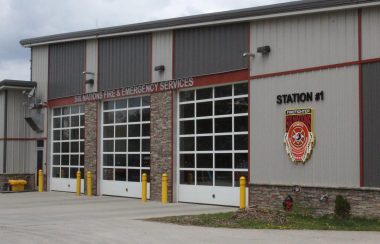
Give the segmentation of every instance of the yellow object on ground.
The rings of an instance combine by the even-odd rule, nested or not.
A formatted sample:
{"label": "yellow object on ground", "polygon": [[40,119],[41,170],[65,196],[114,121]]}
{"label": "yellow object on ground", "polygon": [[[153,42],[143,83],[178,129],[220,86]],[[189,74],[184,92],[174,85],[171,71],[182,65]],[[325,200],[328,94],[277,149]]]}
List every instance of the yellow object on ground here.
{"label": "yellow object on ground", "polygon": [[8,182],[11,187],[11,189],[13,192],[17,192],[24,191],[25,186],[27,183],[27,181],[25,180],[9,180]]}
{"label": "yellow object on ground", "polygon": [[76,195],[79,196],[80,196],[81,192],[81,173],[78,169],[76,176]]}
{"label": "yellow object on ground", "polygon": [[87,196],[90,196],[91,198],[92,194],[92,174],[89,170],[87,173]]}
{"label": "yellow object on ground", "polygon": [[43,172],[44,171],[40,170],[38,172],[38,192],[43,192],[43,184],[44,186],[43,177]]}
{"label": "yellow object on ground", "polygon": [[142,175],[142,201],[144,204],[147,200],[147,175],[148,174],[144,173]]}
{"label": "yellow object on ground", "polygon": [[244,176],[241,176],[240,179],[240,209],[245,209],[246,207],[246,180]]}
{"label": "yellow object on ground", "polygon": [[168,189],[167,185],[168,181],[168,177],[166,173],[162,174],[162,204],[166,204],[168,200],[168,194],[167,189]]}

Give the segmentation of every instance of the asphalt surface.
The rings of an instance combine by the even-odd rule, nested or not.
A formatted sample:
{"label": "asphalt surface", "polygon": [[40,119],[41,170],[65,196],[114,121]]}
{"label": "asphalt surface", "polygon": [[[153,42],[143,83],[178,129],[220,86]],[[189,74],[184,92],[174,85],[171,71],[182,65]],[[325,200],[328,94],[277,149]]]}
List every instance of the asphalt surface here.
{"label": "asphalt surface", "polygon": [[144,221],[142,219],[153,217],[222,212],[235,210],[234,208],[180,203],[163,205],[158,202],[149,202],[143,205],[140,200],[114,197],[77,197],[73,194],[67,193],[50,192],[46,193],[32,192],[28,193],[18,193],[0,194],[0,243],[52,243],[56,244],[61,243],[193,243],[307,243],[380,243],[380,233],[376,232],[311,231],[253,230],[211,228],[175,225]]}

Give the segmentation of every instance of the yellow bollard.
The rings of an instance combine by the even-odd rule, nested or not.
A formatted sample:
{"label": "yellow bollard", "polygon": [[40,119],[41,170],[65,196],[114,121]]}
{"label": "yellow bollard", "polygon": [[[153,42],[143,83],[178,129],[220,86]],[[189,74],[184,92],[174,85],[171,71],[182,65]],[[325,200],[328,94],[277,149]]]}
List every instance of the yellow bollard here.
{"label": "yellow bollard", "polygon": [[43,184],[44,186],[43,177],[43,170],[39,169],[41,170],[38,170],[38,192],[43,192]]}
{"label": "yellow bollard", "polygon": [[144,204],[147,200],[147,175],[148,174],[144,173],[142,175],[142,201]]}
{"label": "yellow bollard", "polygon": [[76,195],[79,196],[80,196],[81,192],[81,174],[80,170],[78,170],[76,176]]}
{"label": "yellow bollard", "polygon": [[91,197],[92,195],[92,174],[89,170],[87,173],[87,196]]}
{"label": "yellow bollard", "polygon": [[244,176],[241,176],[240,179],[240,209],[245,209],[246,207],[246,180]]}
{"label": "yellow bollard", "polygon": [[168,181],[168,177],[166,173],[162,174],[162,204],[166,204],[168,200],[168,185],[167,187]]}

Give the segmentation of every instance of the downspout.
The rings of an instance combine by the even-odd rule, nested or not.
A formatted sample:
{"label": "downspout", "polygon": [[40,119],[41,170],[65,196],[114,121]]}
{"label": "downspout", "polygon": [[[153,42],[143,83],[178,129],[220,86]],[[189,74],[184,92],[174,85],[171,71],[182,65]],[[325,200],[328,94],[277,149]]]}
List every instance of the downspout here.
{"label": "downspout", "polygon": [[4,138],[3,145],[3,173],[6,173],[7,162],[7,113],[8,107],[7,109],[8,97],[8,90],[5,90],[4,93],[5,98],[4,107],[4,135],[3,133]]}
{"label": "downspout", "polygon": [[32,72],[33,72],[32,68],[33,62],[32,48],[30,48],[30,81],[34,81],[32,80],[33,74]]}

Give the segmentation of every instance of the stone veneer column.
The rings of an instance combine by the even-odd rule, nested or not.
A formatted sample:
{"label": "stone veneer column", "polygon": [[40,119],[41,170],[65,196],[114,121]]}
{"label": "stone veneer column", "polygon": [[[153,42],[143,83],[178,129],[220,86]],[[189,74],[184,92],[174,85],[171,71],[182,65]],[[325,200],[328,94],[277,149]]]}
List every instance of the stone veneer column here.
{"label": "stone veneer column", "polygon": [[150,196],[151,200],[161,200],[161,176],[164,172],[168,174],[168,201],[172,202],[172,177],[171,173],[172,169],[172,113],[172,91],[167,92],[163,92],[151,94],[151,144],[151,170],[150,175],[151,179],[150,188]]}
{"label": "stone veneer column", "polygon": [[97,134],[98,112],[98,106],[97,102],[89,102],[85,104],[85,145],[85,149],[84,161],[85,159],[84,168],[85,172],[84,179],[84,190],[87,194],[86,188],[87,189],[86,173],[91,170],[92,176],[92,191],[93,195],[97,195],[97,146],[98,138]]}

